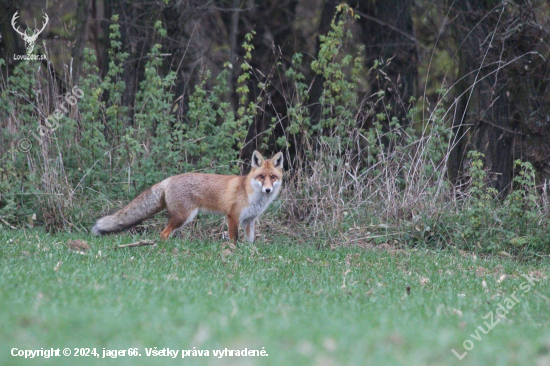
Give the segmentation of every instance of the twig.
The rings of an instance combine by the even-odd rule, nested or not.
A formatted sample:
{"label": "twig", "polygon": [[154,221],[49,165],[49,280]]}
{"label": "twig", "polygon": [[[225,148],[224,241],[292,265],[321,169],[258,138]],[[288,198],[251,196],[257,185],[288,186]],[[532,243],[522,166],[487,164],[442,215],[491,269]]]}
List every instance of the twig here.
{"label": "twig", "polygon": [[143,240],[129,244],[119,245],[114,249],[129,248],[138,247],[151,245],[155,245],[157,243],[153,240]]}
{"label": "twig", "polygon": [[405,233],[403,232],[400,232],[396,233],[391,233],[379,235],[370,236],[358,238],[355,238],[348,241],[348,242],[352,242],[361,240],[365,240],[379,238],[389,236],[400,235]]}
{"label": "twig", "polygon": [[416,38],[412,35],[408,33],[407,33],[400,29],[377,18],[366,14],[354,8],[354,12],[358,14],[360,16],[364,18],[375,22],[383,26],[387,27],[396,32],[402,35],[416,44],[418,43]]}
{"label": "twig", "polygon": [[16,227],[13,226],[6,221],[1,217],[0,216],[0,221],[1,221],[9,227],[15,230],[16,230]]}

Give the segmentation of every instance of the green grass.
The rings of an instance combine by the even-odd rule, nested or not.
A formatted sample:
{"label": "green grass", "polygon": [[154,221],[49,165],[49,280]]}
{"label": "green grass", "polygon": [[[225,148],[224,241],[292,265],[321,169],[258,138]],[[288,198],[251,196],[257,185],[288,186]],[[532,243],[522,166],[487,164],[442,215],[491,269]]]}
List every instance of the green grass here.
{"label": "green grass", "polygon": [[[525,263],[503,258],[476,258],[458,253],[424,250],[393,251],[352,247],[333,250],[316,250],[317,244],[297,245],[280,236],[269,243],[241,244],[229,255],[222,254],[221,242],[190,242],[175,238],[152,247],[112,250],[113,246],[156,236],[121,235],[96,238],[87,235],[67,234],[50,235],[38,230],[22,232],[0,230],[0,365],[153,365],[157,364],[260,365],[528,365],[550,364],[550,295],[548,260]],[[70,357],[27,359],[10,356],[12,347],[20,349],[61,348],[97,348],[101,358]],[[482,317],[514,292],[524,295],[507,316],[478,342],[469,336],[485,321]],[[179,358],[145,357],[145,347],[210,350],[210,357]],[[269,357],[214,358],[212,349],[265,349]],[[103,349],[138,348],[142,356],[101,359]],[[70,252],[64,244],[70,239],[88,240],[92,248],[86,255]],[[539,276],[539,281],[527,292],[520,290],[524,274]],[[464,352],[462,345],[469,338],[475,347],[459,362],[450,349]]]}

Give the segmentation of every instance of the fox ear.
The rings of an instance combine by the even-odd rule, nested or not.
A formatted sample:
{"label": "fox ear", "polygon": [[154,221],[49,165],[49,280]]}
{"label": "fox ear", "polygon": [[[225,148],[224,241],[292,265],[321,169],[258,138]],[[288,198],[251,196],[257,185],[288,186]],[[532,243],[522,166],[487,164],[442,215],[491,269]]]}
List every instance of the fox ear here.
{"label": "fox ear", "polygon": [[283,156],[282,152],[278,152],[272,159],[274,168],[275,167],[276,168],[282,169],[283,167]]}
{"label": "fox ear", "polygon": [[252,155],[251,164],[252,164],[252,168],[259,168],[263,164],[264,160],[262,156],[258,151],[254,151]]}

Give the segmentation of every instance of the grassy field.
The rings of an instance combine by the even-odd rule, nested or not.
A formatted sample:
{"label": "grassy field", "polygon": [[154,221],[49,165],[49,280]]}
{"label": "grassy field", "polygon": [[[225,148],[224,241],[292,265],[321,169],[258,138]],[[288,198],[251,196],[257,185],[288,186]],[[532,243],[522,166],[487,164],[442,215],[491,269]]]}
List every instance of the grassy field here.
{"label": "grassy field", "polygon": [[[24,232],[0,230],[0,365],[153,365],[157,364],[192,365],[481,365],[550,365],[550,311],[549,260],[525,263],[506,258],[479,258],[472,254],[422,249],[397,250],[384,246],[372,250],[355,247],[318,251],[316,242],[298,246],[281,236],[269,243],[243,244],[230,248],[220,241],[190,242],[175,238],[156,246],[114,250],[113,246],[158,236],[120,235],[97,238],[73,234],[50,235],[38,230]],[[34,349],[95,348],[100,358],[67,356],[29,359],[11,356],[12,349]],[[211,351],[216,349],[259,350],[263,347],[268,357],[215,357]],[[85,255],[68,250],[65,243],[73,239],[87,240],[91,248]],[[141,356],[102,357],[104,350],[137,348]],[[180,350],[176,358],[146,356],[146,348]],[[209,350],[210,356],[181,358],[181,351],[181,350]],[[477,328],[492,320],[484,317],[492,310],[496,324],[486,335]],[[518,300],[501,320],[497,315],[499,305],[509,307],[512,294]],[[464,353],[463,342],[470,349],[461,361],[451,352]]]}

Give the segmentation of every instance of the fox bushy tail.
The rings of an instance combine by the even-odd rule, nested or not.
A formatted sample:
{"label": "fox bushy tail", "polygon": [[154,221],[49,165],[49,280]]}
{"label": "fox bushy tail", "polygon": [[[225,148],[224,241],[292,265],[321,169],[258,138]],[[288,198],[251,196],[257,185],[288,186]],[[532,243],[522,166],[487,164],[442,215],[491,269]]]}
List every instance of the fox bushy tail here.
{"label": "fox bushy tail", "polygon": [[165,208],[164,189],[160,184],[156,184],[142,193],[119,211],[111,215],[106,216],[98,220],[92,229],[92,233],[96,235],[118,232],[136,225],[145,219],[151,217]]}

